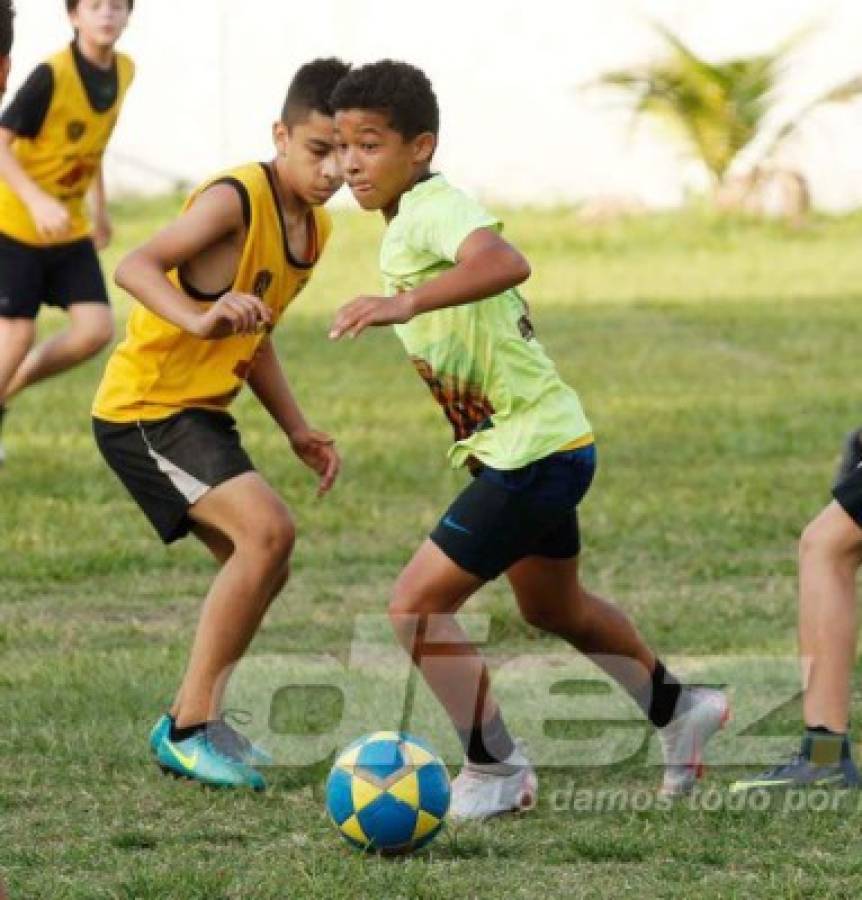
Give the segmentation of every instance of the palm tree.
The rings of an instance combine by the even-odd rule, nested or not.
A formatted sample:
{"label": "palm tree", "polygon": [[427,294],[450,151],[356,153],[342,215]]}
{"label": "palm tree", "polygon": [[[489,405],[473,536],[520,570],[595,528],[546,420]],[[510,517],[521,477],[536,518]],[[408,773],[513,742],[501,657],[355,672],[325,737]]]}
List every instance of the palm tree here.
{"label": "palm tree", "polygon": [[[599,79],[599,85],[622,89],[634,98],[634,114],[652,116],[669,123],[684,136],[690,149],[703,163],[714,178],[717,189],[721,187],[737,155],[759,135],[773,102],[774,92],[790,52],[795,49],[803,35],[797,35],[772,52],[713,64],[695,54],[681,39],[663,26],[655,26],[667,45],[668,54],[652,64],[607,73]],[[862,76],[856,76],[822,94],[803,107],[768,140],[757,156],[755,170],[769,163],[783,143],[796,131],[811,112],[826,103],[850,101],[862,94]]]}

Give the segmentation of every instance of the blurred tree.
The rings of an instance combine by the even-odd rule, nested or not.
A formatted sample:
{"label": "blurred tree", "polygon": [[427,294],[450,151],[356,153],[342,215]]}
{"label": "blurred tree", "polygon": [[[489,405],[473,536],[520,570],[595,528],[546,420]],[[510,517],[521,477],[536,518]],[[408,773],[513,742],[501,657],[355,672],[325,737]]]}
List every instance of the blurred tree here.
{"label": "blurred tree", "polygon": [[[775,90],[790,53],[809,32],[794,36],[770,53],[716,63],[709,62],[697,55],[676,35],[662,26],[655,26],[666,44],[667,52],[661,59],[646,65],[606,73],[597,82],[603,86],[621,89],[634,98],[634,114],[653,117],[670,124],[676,132],[682,134],[690,148],[713,176],[719,198],[727,187],[739,188],[739,184],[728,185],[728,174],[737,155],[758,136],[774,101]],[[749,195],[772,170],[777,151],[797,130],[811,112],[824,104],[849,101],[862,94],[862,76],[856,76],[818,96],[801,109],[767,140],[743,177],[746,188],[735,192]]]}

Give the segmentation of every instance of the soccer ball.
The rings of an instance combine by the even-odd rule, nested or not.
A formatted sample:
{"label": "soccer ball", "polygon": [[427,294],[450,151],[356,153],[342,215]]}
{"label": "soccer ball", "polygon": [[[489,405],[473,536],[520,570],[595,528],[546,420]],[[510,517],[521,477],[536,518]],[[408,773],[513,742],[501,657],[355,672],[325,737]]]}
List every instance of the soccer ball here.
{"label": "soccer ball", "polygon": [[428,744],[408,734],[391,731],[381,731],[361,737],[344,749],[335,762],[326,784],[326,806],[330,817],[346,840],[357,848],[388,854],[406,853],[427,845],[440,831],[450,803],[450,785],[447,771],[441,760]]}

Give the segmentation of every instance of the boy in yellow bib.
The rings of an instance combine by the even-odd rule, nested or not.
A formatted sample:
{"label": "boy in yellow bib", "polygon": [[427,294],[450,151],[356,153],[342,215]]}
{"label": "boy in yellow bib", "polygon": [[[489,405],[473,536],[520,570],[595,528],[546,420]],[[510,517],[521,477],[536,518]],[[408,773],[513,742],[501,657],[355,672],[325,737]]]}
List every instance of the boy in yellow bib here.
{"label": "boy in yellow bib", "polygon": [[227,408],[246,383],[285,434],[297,456],[320,476],[320,494],[329,491],[340,464],[331,438],[309,428],[281,370],[269,333],[312,275],[330,231],[330,220],[322,206],[342,184],[335,154],[333,120],[328,98],[349,67],[333,58],[306,64],[295,76],[274,134],[278,155],[272,163],[252,163],[223,173],[195,190],[178,219],[120,263],[115,280],[139,301],[130,316],[126,337],[111,356],[93,406],[95,436],[102,454],[167,544],[193,532],[221,565],[204,604],[185,676],[170,711],[155,724],[150,746],[162,770],[208,784],[263,789],[265,780],[255,767],[269,759],[223,721],[220,704],[227,677],[252,639],[268,607],[286,581],[295,532],[291,515],[281,498],[254,469]]}
{"label": "boy in yellow bib", "polygon": [[[109,243],[111,232],[102,177],[102,158],[134,74],[133,61],[113,50],[128,21],[134,0],[66,0],[76,40],[34,70],[0,119],[0,423],[8,400],[30,385],[66,370],[94,355],[112,339],[113,327],[109,299],[96,251]],[[35,348],[36,320],[42,302],[65,309],[69,315],[69,328]],[[89,194],[95,216],[91,224],[86,208]]]}

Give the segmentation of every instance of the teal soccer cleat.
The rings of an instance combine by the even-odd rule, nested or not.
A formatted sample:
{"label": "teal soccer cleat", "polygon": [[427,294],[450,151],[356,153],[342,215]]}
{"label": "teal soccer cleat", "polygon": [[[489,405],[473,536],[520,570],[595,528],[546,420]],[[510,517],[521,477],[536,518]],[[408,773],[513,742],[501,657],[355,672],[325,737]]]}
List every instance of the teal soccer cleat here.
{"label": "teal soccer cleat", "polygon": [[[224,716],[220,719],[207,724],[207,734],[211,733],[219,746],[228,750],[231,756],[237,757],[251,767],[262,766],[270,766],[274,763],[272,756],[262,748],[256,745],[226,722]],[[159,718],[152,729],[149,738],[149,745],[154,755],[158,753],[158,747],[163,737],[169,736],[171,727],[176,720],[167,712]]]}
{"label": "teal soccer cleat", "polygon": [[164,773],[193,780],[209,786],[249,788],[258,791],[265,790],[266,783],[262,775],[244,761],[237,753],[229,741],[225,741],[222,730],[207,726],[184,740],[171,740],[169,727],[167,733],[163,733],[155,751],[156,762]]}
{"label": "teal soccer cleat", "polygon": [[148,741],[151,750],[153,754],[157,754],[158,748],[163,738],[169,736],[170,730],[172,723],[172,717],[168,714],[164,714],[157,720],[150,733]]}
{"label": "teal soccer cleat", "polygon": [[214,731],[219,733],[218,740],[223,744],[233,749],[235,754],[245,761],[250,766],[272,766],[274,761],[272,756],[265,750],[252,742],[229,724],[226,720],[227,712],[218,720],[208,723],[207,728],[208,733]]}

